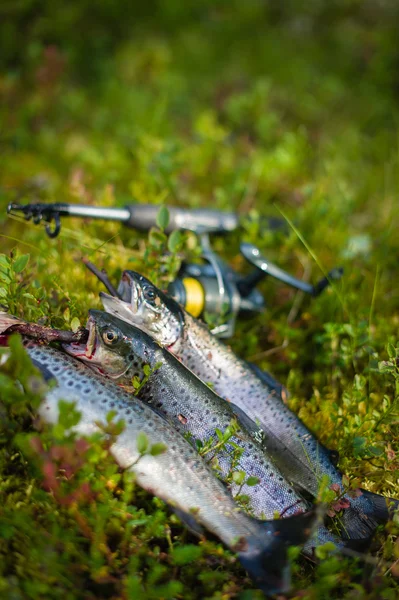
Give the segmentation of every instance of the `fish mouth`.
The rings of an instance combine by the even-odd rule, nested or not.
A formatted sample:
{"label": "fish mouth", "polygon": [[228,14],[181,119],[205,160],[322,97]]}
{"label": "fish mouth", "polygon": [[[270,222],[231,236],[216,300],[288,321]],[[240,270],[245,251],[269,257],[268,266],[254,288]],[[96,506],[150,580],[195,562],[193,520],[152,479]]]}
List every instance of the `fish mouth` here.
{"label": "fish mouth", "polygon": [[93,359],[96,349],[97,345],[96,334],[96,330],[95,323],[92,317],[89,317],[87,324],[87,328],[89,332],[88,337],[86,344],[82,343],[74,342],[67,344],[63,344],[64,350],[70,355],[83,360],[87,360],[91,361]]}
{"label": "fish mouth", "polygon": [[129,273],[128,271],[124,271],[122,275],[121,281],[118,289],[118,293],[121,300],[126,301],[130,305],[132,313],[135,314],[138,312],[139,308],[140,294],[141,290],[134,279]]}
{"label": "fish mouth", "polygon": [[128,323],[137,325],[140,320],[138,313],[138,302],[131,304],[120,299],[100,291],[100,297],[104,308],[106,312]]}

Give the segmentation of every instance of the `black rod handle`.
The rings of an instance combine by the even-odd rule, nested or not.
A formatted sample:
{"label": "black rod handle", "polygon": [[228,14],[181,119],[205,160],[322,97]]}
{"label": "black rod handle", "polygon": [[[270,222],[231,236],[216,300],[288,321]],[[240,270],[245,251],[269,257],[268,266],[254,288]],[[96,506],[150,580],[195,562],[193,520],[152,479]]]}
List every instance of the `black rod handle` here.
{"label": "black rod handle", "polygon": [[[155,225],[160,206],[149,204],[133,204],[120,208],[61,203],[35,203],[24,205],[9,203],[7,212],[13,214],[21,213],[28,220],[33,218],[34,222],[38,223],[42,220],[49,222],[58,220],[64,216],[110,220],[120,221],[127,226],[142,231],[147,231]],[[167,234],[177,229],[191,230],[199,234],[204,233],[221,233],[233,231],[239,226],[239,217],[234,213],[208,209],[193,209],[174,207],[168,207],[170,217],[168,225],[165,230]],[[55,230],[58,235],[59,229],[58,224]]]}

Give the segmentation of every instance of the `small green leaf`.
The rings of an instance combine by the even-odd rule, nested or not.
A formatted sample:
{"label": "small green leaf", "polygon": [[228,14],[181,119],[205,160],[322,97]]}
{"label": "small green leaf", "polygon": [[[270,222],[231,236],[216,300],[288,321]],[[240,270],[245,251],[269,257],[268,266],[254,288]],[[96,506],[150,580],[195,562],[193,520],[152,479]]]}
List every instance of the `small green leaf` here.
{"label": "small green leaf", "polygon": [[165,452],[167,450],[167,446],[164,444],[159,442],[152,445],[150,449],[150,453],[152,456],[156,456],[161,454]]}
{"label": "small green leaf", "polygon": [[71,322],[70,325],[71,328],[73,332],[77,332],[81,325],[80,320],[76,317],[74,317]]}
{"label": "small green leaf", "polygon": [[4,271],[0,269],[0,281],[1,281],[6,284],[10,284],[12,280],[9,274],[9,271]]}
{"label": "small green leaf", "polygon": [[183,236],[180,230],[174,230],[170,235],[168,239],[168,248],[170,252],[174,253],[180,250],[183,238]]}
{"label": "small green leaf", "polygon": [[229,425],[225,430],[223,436],[223,441],[228,441],[229,439],[233,434],[232,428]]}
{"label": "small green leaf", "polygon": [[112,410],[107,413],[106,420],[108,424],[111,423],[117,414],[118,413],[114,410]]}
{"label": "small green leaf", "polygon": [[3,254],[0,254],[0,269],[4,269],[7,270],[10,266],[10,261],[9,257]]}
{"label": "small green leaf", "polygon": [[250,498],[248,495],[244,494],[241,494],[234,497],[235,502],[236,501],[238,501],[242,504],[249,504],[250,500]]}
{"label": "small green leaf", "polygon": [[327,558],[329,554],[330,553],[336,551],[336,547],[334,543],[332,542],[328,542],[324,544],[315,548],[315,553],[317,558],[321,560],[323,560]]}
{"label": "small green leaf", "polygon": [[135,376],[132,380],[132,384],[135,389],[137,390],[140,386],[141,384],[137,377]]}
{"label": "small green leaf", "polygon": [[234,471],[232,474],[232,478],[235,484],[236,483],[237,485],[241,485],[244,483],[246,474],[245,473],[244,471]]}
{"label": "small green leaf", "polygon": [[143,366],[143,371],[145,376],[148,377],[151,375],[151,369],[149,365],[147,364]]}
{"label": "small green leaf", "polygon": [[13,266],[15,273],[21,273],[26,267],[28,263],[30,256],[29,254],[25,254],[27,255],[22,255],[17,258],[14,263]]}
{"label": "small green leaf", "polygon": [[219,440],[219,441],[223,441],[224,437],[222,431],[220,429],[216,428],[215,431],[216,434]]}
{"label": "small green leaf", "polygon": [[246,481],[245,484],[251,487],[256,485],[259,483],[260,479],[254,476],[250,476]]}
{"label": "small green leaf", "polygon": [[71,428],[78,424],[80,420],[81,414],[75,407],[77,405],[73,402],[67,402],[60,400],[58,405],[59,411],[58,423],[63,426],[66,430]]}
{"label": "small green leaf", "polygon": [[166,206],[161,206],[157,215],[156,219],[156,223],[158,227],[162,230],[164,230],[167,226],[169,222],[169,212]]}
{"label": "small green leaf", "polygon": [[149,243],[153,246],[157,248],[161,247],[161,246],[167,242],[167,236],[163,232],[153,228],[153,229],[150,230],[149,235]]}
{"label": "small green leaf", "polygon": [[144,432],[139,432],[137,436],[137,447],[138,451],[140,454],[144,454],[147,450],[149,445],[149,441],[148,438]]}

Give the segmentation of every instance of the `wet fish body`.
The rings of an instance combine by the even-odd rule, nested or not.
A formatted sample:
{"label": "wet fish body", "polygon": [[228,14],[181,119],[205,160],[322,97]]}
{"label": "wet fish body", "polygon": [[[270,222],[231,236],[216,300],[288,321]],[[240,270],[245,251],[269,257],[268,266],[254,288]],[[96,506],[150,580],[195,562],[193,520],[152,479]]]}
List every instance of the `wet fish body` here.
{"label": "wet fish body", "polygon": [[[259,435],[259,429],[247,416],[237,409],[240,418],[238,431],[223,446],[215,434],[216,427],[223,434],[235,416],[233,408],[205,385],[168,352],[160,347],[153,339],[142,331],[104,312],[91,310],[88,324],[89,334],[87,346],[76,344],[65,346],[66,350],[92,367],[119,382],[130,383],[132,376],[144,378],[144,364],[152,369],[139,391],[140,397],[163,414],[183,434],[189,434],[192,442],[199,440],[204,443],[212,436],[213,446],[206,459],[216,458],[221,478],[228,482],[232,494],[244,494],[251,500],[245,508],[258,518],[271,518],[277,513],[284,517],[306,511],[306,505],[287,482],[264,451],[262,444],[252,437]],[[328,531],[324,525],[319,525],[314,539],[308,540],[304,548],[305,554],[312,555],[315,546],[329,541],[342,549],[342,542]],[[232,483],[228,476],[235,469],[245,474],[244,481]],[[245,484],[248,477],[256,477],[259,482],[255,485]],[[243,452],[236,461],[232,444]]]}
{"label": "wet fish body", "polygon": [[[180,433],[188,435],[195,448],[198,440],[202,445],[212,438],[215,446],[219,441],[215,429],[224,433],[233,421],[237,420],[233,408],[201,381],[178,360],[143,331],[102,311],[91,310],[89,321],[89,341],[87,346],[76,344],[64,346],[67,351],[95,369],[124,385],[131,385],[132,378],[137,377],[140,381],[144,376],[144,365],[149,366],[152,371],[139,391],[139,397],[164,415]],[[231,483],[230,488],[233,496],[238,493],[247,495],[250,499],[249,508],[255,517],[268,519],[273,518],[276,512],[284,517],[306,511],[306,503],[297,495],[265,452],[261,443],[256,440],[259,429],[246,415],[238,412],[247,423],[238,422],[238,430],[226,443],[207,453],[207,459],[216,458],[221,477],[226,480],[233,470],[245,471],[246,477],[256,477],[260,482],[253,486]],[[234,444],[242,452],[235,463]]]}
{"label": "wet fish body", "polygon": [[[189,522],[195,521],[214,533],[231,549],[238,552],[240,560],[259,587],[269,594],[288,589],[288,571],[286,559],[286,549],[289,544],[302,544],[310,533],[316,517],[309,514],[278,521],[260,523],[239,511],[228,493],[203,461],[180,434],[143,402],[133,398],[114,384],[95,374],[88,368],[62,353],[51,348],[28,343],[27,350],[34,363],[43,373],[46,379],[56,378],[57,386],[49,390],[40,408],[40,415],[45,422],[56,423],[58,419],[58,400],[75,401],[77,410],[81,413],[81,421],[73,428],[80,434],[89,435],[99,429],[95,422],[104,421],[110,410],[116,411],[116,419],[124,419],[126,427],[111,447],[111,452],[120,466],[134,472],[139,485],[161,498],[184,514]],[[165,453],[155,456],[148,454],[140,456],[137,447],[137,435],[143,431],[151,444],[162,442],[166,447]]]}
{"label": "wet fish body", "polygon": [[[342,475],[335,465],[332,453],[322,445],[297,416],[284,404],[275,387],[271,385],[243,360],[236,356],[230,348],[213,336],[205,325],[185,312],[183,308],[144,277],[132,271],[125,271],[118,289],[122,301],[102,293],[103,305],[108,312],[136,325],[151,335],[160,344],[169,350],[201,379],[212,384],[214,390],[224,398],[232,402],[263,428],[267,449],[286,478],[299,489],[305,490],[313,495],[317,494],[321,476],[328,475],[331,484],[337,484],[342,491]],[[350,506],[344,512],[343,520],[345,529],[349,537],[369,537],[379,521],[388,519],[388,513],[384,497],[364,491],[359,498],[345,497]]]}

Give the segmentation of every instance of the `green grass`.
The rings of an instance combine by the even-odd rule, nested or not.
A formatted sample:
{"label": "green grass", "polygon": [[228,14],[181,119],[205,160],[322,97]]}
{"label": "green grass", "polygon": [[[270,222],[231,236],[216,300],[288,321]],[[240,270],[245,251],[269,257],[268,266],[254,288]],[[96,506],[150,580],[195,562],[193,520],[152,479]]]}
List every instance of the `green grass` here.
{"label": "green grass", "polygon": [[[245,217],[242,231],[212,240],[215,249],[239,271],[247,268],[237,251],[240,240],[254,242],[269,259],[296,275],[315,282],[337,264],[345,267],[345,278],[317,299],[304,298],[271,279],[260,286],[269,307],[264,314],[238,323],[232,345],[238,353],[274,373],[291,390],[290,405],[327,446],[340,451],[340,467],[347,476],[367,489],[399,498],[398,373],[396,363],[399,316],[398,94],[396,22],[399,15],[395,3],[359,2],[355,0],[264,2],[147,2],[145,6],[123,3],[41,3],[3,3],[0,9],[0,83],[1,219],[0,301],[12,314],[51,326],[69,328],[85,323],[88,308],[100,308],[98,283],[81,264],[84,255],[107,271],[115,283],[126,266],[156,275],[156,256],[168,245],[165,239],[143,235],[113,223],[64,220],[61,235],[55,241],[47,238],[42,227],[4,216],[7,202],[40,200],[116,205],[137,202],[237,210]],[[212,539],[197,544],[160,502],[144,493],[106,457],[106,445],[96,438],[87,450],[62,430],[37,434],[32,425],[32,410],[39,400],[38,380],[17,345],[13,359],[1,371],[0,592],[6,598],[174,598],[259,598],[233,556]],[[378,533],[366,568],[352,560],[332,556],[316,567],[296,558],[294,566],[294,598],[397,598],[398,523]],[[75,476],[60,479],[58,493],[49,492],[49,474],[55,463],[53,447],[57,447]],[[289,235],[260,229],[258,214],[282,216],[287,220]],[[191,254],[196,252],[191,239],[179,242]],[[166,260],[170,277],[180,261]],[[28,392],[24,395],[13,383],[16,375]]]}

